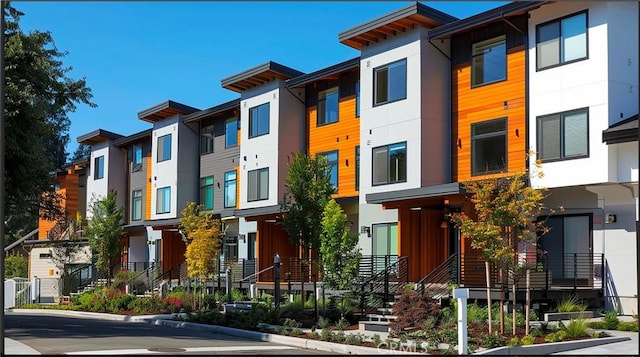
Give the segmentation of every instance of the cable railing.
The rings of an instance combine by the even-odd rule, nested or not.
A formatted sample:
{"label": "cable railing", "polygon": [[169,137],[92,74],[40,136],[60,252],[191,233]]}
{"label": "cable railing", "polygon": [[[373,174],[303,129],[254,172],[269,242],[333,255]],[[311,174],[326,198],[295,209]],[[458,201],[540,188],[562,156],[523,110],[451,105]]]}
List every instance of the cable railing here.
{"label": "cable railing", "polygon": [[417,289],[424,295],[426,293],[433,297],[449,296],[449,285],[452,283],[456,283],[458,279],[457,274],[458,254],[452,255],[437,267],[426,275],[419,281],[416,284]]}
{"label": "cable railing", "polygon": [[[362,316],[364,316],[367,307],[366,303],[367,299],[374,300],[381,299],[383,305],[393,301],[401,286],[407,284],[409,279],[408,268],[408,257],[404,256],[393,256],[387,255],[382,259],[387,265],[379,271],[368,277],[365,277],[359,284],[358,291],[360,295],[360,307]],[[362,258],[366,258],[360,262],[374,262],[373,266],[377,268],[376,263],[381,259],[375,259],[376,255]]]}

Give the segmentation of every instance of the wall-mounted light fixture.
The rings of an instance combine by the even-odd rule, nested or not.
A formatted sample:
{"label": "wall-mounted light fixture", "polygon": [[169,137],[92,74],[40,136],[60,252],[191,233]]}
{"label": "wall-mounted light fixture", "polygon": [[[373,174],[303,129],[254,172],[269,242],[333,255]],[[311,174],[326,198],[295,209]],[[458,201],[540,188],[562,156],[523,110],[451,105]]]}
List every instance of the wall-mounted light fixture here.
{"label": "wall-mounted light fixture", "polygon": [[617,215],[613,214],[606,214],[606,223],[615,223],[617,220]]}
{"label": "wall-mounted light fixture", "polygon": [[371,231],[369,226],[361,226],[360,233],[363,234],[367,234],[367,237],[371,237]]}

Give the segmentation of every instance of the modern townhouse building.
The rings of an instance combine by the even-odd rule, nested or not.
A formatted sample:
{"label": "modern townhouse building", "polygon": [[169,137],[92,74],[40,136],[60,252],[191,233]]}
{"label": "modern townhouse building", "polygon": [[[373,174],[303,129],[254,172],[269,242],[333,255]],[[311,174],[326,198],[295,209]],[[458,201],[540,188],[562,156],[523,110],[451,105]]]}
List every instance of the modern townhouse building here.
{"label": "modern townhouse building", "polygon": [[[87,171],[87,203],[114,188],[126,211],[124,263],[161,262],[163,274],[169,273],[184,262],[185,245],[177,228],[182,208],[193,200],[222,218],[224,231],[223,261],[253,261],[250,271],[261,271],[270,267],[277,252],[290,270],[300,253],[280,224],[284,213],[280,208],[289,159],[294,152],[327,156],[336,192],[334,196],[348,216],[352,230],[359,233],[359,247],[375,273],[404,265],[407,282],[421,282],[436,273],[449,278],[452,271],[458,284],[468,287],[485,287],[482,258],[448,219],[454,211],[474,212],[463,190],[463,182],[511,175],[527,169],[535,171],[535,160],[541,160],[544,177],[531,177],[531,186],[548,189],[547,207],[559,209],[546,221],[551,231],[541,237],[538,246],[522,247],[521,254],[541,264],[550,281],[540,299],[553,299],[568,293],[579,293],[595,306],[605,303],[607,307],[629,315],[637,304],[636,260],[636,222],[638,218],[638,2],[568,2],[516,1],[461,20],[417,2],[337,34],[339,42],[360,51],[360,56],[307,74],[271,61],[221,80],[222,87],[240,94],[239,98],[202,111],[170,100],[138,113],[138,118],[152,124],[152,128],[126,137],[100,130],[77,138],[93,148]],[[257,277],[263,281],[273,281],[269,273]]]}
{"label": "modern townhouse building", "polygon": [[530,11],[527,33],[529,40],[527,73],[530,146],[542,162],[544,177],[531,179],[533,187],[547,187],[550,191],[547,206],[552,207],[563,206],[564,210],[552,216],[546,224],[553,229],[539,242],[548,260],[559,262],[551,267],[554,277],[583,288],[604,287],[604,296],[607,306],[629,314],[637,307],[636,253],[636,231],[638,188],[638,138],[621,143],[608,138],[622,126],[637,123],[638,101],[638,2],[558,2],[545,4]]}
{"label": "modern townhouse building", "polygon": [[239,207],[233,212],[239,219],[239,234],[247,239],[252,248],[255,236],[255,255],[259,270],[273,265],[273,260],[276,253],[283,257],[294,257],[298,255],[296,247],[289,244],[287,234],[278,222],[281,214],[280,205],[284,192],[284,182],[286,175],[287,163],[294,153],[304,151],[305,140],[303,115],[304,111],[304,97],[302,92],[287,90],[285,80],[302,75],[299,71],[274,62],[268,62],[222,80],[222,87],[240,93],[240,127],[245,129],[240,130],[240,162],[238,171],[239,177]]}

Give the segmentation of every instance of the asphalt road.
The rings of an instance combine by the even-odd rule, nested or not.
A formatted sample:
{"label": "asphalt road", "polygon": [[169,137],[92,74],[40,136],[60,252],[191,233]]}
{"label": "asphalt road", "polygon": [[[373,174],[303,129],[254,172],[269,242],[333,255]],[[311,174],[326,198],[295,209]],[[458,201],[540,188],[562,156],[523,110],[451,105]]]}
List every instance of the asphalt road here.
{"label": "asphalt road", "polygon": [[44,354],[74,354],[95,355],[100,354],[123,355],[160,353],[173,354],[204,354],[208,355],[217,354],[273,355],[300,354],[326,354],[326,352],[300,349],[275,343],[249,340],[227,335],[151,325],[143,322],[126,322],[67,316],[50,316],[43,314],[22,314],[8,311],[5,315],[5,336],[25,344]]}

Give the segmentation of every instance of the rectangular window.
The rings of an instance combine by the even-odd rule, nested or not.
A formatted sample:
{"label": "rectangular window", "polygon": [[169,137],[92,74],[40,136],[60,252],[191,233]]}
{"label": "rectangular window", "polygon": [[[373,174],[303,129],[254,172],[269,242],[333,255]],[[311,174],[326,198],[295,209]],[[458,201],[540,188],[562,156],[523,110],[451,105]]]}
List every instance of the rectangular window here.
{"label": "rectangular window", "polygon": [[537,68],[538,70],[588,58],[587,57],[588,49],[587,30],[587,11],[576,14],[539,25],[536,28],[536,40]]}
{"label": "rectangular window", "polygon": [[355,115],[358,119],[360,116],[360,81],[358,80],[355,85],[355,90],[356,94],[355,101],[356,108],[355,109]]}
{"label": "rectangular window", "polygon": [[102,179],[104,176],[104,156],[99,156],[94,159],[94,180]]}
{"label": "rectangular window", "polygon": [[232,119],[228,119],[225,124],[225,148],[233,147],[237,146],[238,142],[239,121],[236,117]]}
{"label": "rectangular window", "polygon": [[374,69],[374,105],[379,105],[404,99],[406,98],[407,77],[406,68],[406,59],[404,59]]}
{"label": "rectangular window", "polygon": [[372,181],[373,185],[388,184],[402,182],[406,182],[407,176],[407,157],[406,142],[405,142],[378,147],[372,149],[373,173]]}
{"label": "rectangular window", "polygon": [[171,204],[171,187],[157,188],[156,203],[156,213],[161,214],[170,212]]}
{"label": "rectangular window", "polygon": [[472,175],[479,175],[504,171],[507,166],[507,136],[506,138],[507,123],[506,118],[499,119],[476,123],[471,125],[471,149]]}
{"label": "rectangular window", "polygon": [[505,80],[507,76],[507,62],[505,34],[494,38],[473,44],[472,49],[471,83],[472,87]]}
{"label": "rectangular window", "polygon": [[132,192],[131,215],[131,220],[134,221],[138,221],[142,219],[142,191],[140,190],[136,190]]}
{"label": "rectangular window", "polygon": [[360,146],[356,146],[355,151],[355,189],[359,191],[360,171]]}
{"label": "rectangular window", "polygon": [[142,149],[142,145],[133,145],[132,152],[132,171],[136,172],[141,170],[142,168],[143,153]]}
{"label": "rectangular window", "polygon": [[543,161],[549,161],[588,157],[588,108],[584,108],[577,110],[544,116],[537,117],[537,141],[538,157]]}
{"label": "rectangular window", "polygon": [[214,153],[214,125],[208,125],[201,128],[200,139],[200,153],[205,154]]}
{"label": "rectangular window", "polygon": [[267,134],[269,133],[269,123],[270,107],[270,103],[266,103],[249,109],[249,138],[251,138]]}
{"label": "rectangular window", "polygon": [[339,94],[338,87],[334,87],[323,91],[318,92],[317,122],[318,126],[326,124],[334,123],[338,121],[338,102]]}
{"label": "rectangular window", "polygon": [[318,156],[323,156],[327,158],[329,169],[330,180],[334,188],[338,187],[338,150],[324,153],[319,153]]}
{"label": "rectangular window", "polygon": [[168,134],[158,138],[157,161],[158,162],[166,161],[171,159],[171,147],[172,135]]}
{"label": "rectangular window", "polygon": [[238,236],[225,236],[223,243],[223,255],[224,261],[238,261]]}
{"label": "rectangular window", "polygon": [[398,226],[396,222],[390,223],[373,224],[372,251],[374,258],[373,265],[374,263],[374,271],[377,272],[384,270],[389,265],[397,262],[398,250]]}
{"label": "rectangular window", "polygon": [[231,208],[236,207],[236,191],[237,193],[236,186],[237,174],[235,170],[231,171],[225,173],[224,193],[224,208]]}
{"label": "rectangular window", "polygon": [[249,202],[253,201],[264,200],[268,199],[268,182],[269,168],[263,168],[248,172],[248,200]]}
{"label": "rectangular window", "polygon": [[203,207],[204,210],[213,210],[214,188],[214,178],[215,177],[211,176],[200,178],[200,203]]}

